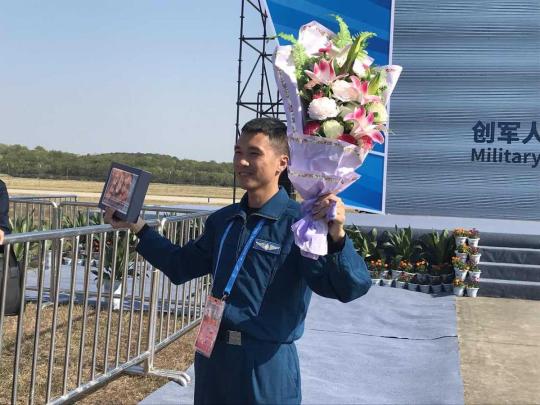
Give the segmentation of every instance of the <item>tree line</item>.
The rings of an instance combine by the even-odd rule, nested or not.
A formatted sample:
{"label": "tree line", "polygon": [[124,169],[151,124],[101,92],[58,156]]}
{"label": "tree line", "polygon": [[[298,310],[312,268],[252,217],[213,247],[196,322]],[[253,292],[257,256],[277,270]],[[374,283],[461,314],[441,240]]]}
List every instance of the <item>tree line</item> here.
{"label": "tree line", "polygon": [[53,150],[47,150],[41,146],[31,149],[21,145],[10,145],[0,144],[0,172],[15,177],[82,180],[104,181],[110,167],[111,162],[118,162],[145,170],[152,174],[152,181],[158,183],[199,185],[212,186],[233,186],[233,168],[232,163],[218,163],[214,161],[198,161],[178,158],[166,155],[145,153],[114,153],[81,155]]}

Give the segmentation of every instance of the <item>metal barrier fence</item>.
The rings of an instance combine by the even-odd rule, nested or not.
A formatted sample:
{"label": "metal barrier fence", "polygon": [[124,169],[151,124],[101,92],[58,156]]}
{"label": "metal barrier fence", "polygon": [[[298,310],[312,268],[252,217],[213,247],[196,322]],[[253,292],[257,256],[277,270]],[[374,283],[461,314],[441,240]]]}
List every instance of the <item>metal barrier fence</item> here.
{"label": "metal barrier fence", "polygon": [[[44,230],[79,227],[103,224],[103,214],[97,203],[76,201],[76,196],[67,195],[63,196],[19,197],[10,198],[10,209],[9,216],[17,233],[39,230]],[[169,216],[180,215],[199,211],[171,207],[152,205],[144,205],[141,211],[142,217],[150,219],[160,219]]]}
{"label": "metal barrier fence", "polygon": [[78,196],[74,194],[63,194],[59,195],[41,195],[19,196],[12,196],[11,200],[17,200],[21,201],[26,200],[45,200],[52,201],[57,203],[66,202],[74,202],[78,200]]}
{"label": "metal barrier fence", "polygon": [[[0,278],[0,391],[2,398],[11,398],[11,403],[61,403],[75,400],[90,390],[125,372],[166,376],[184,385],[189,378],[184,373],[154,369],[153,362],[155,354],[198,324],[210,285],[210,276],[205,276],[174,287],[167,278],[135,252],[135,237],[127,230],[114,230],[110,225],[96,225],[80,228],[62,229],[10,235],[6,237],[4,248],[3,274]],[[151,220],[148,224],[181,246],[202,233],[208,212]],[[21,283],[20,310],[16,316],[5,316],[7,287],[10,276],[10,251],[17,251],[20,261]],[[55,285],[44,286],[48,272]],[[50,250],[52,259],[48,267],[47,254]]]}

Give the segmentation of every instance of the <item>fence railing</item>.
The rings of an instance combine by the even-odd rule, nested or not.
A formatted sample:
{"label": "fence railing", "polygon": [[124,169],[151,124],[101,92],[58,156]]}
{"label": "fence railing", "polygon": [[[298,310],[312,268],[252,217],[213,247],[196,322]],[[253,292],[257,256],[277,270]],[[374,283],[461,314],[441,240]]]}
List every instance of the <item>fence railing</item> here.
{"label": "fence railing", "polygon": [[78,196],[75,194],[60,194],[58,195],[40,195],[18,196],[12,196],[11,200],[16,200],[20,201],[27,200],[42,200],[53,201],[57,203],[66,202],[68,201],[73,202],[78,200]]}
{"label": "fence railing", "polygon": [[[4,244],[3,274],[0,279],[0,395],[14,403],[60,403],[74,400],[123,372],[162,375],[184,384],[190,378],[180,372],[154,369],[154,355],[198,324],[210,284],[209,275],[175,287],[159,270],[155,269],[135,251],[135,237],[127,230],[114,230],[110,225],[95,225],[81,228],[60,229],[8,235]],[[200,235],[209,212],[173,216],[149,221],[149,225],[180,245]],[[7,286],[15,271],[10,260],[12,250],[19,259],[20,283],[19,311],[15,316],[5,316],[8,291]],[[48,286],[44,281],[48,278],[52,281]]]}
{"label": "fence railing", "polygon": [[[101,224],[103,223],[103,213],[96,202],[83,202],[77,201],[76,196],[66,195],[64,196],[56,196],[16,197],[10,198],[10,209],[9,216],[14,226],[20,233],[22,229],[29,231],[79,227]],[[186,214],[200,211],[172,207],[153,205],[144,205],[141,211],[141,215],[146,219],[160,219],[166,217]]]}

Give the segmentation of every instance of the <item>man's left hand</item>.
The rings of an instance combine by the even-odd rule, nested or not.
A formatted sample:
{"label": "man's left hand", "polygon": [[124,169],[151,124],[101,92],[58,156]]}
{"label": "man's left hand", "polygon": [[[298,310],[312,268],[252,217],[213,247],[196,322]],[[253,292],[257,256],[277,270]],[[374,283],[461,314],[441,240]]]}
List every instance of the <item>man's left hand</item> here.
{"label": "man's left hand", "polygon": [[328,233],[334,242],[341,242],[345,236],[344,223],[345,225],[345,207],[341,199],[334,194],[327,194],[320,197],[313,206],[312,211],[313,218],[317,220],[325,218],[333,203],[335,204],[335,217],[328,222]]}
{"label": "man's left hand", "polygon": [[3,245],[4,241],[5,233],[1,228],[0,230],[0,245]]}

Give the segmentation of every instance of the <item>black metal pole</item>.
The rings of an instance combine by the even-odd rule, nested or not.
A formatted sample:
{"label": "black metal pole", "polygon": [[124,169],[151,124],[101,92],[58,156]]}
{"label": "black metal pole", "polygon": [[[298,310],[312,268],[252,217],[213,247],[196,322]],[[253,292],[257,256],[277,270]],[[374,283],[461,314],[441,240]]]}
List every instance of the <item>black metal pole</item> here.
{"label": "black metal pole", "polygon": [[[240,28],[239,45],[238,69],[237,84],[237,101],[236,106],[235,143],[237,142],[240,134],[240,112],[241,78],[242,59],[243,39],[244,17],[244,12],[245,0],[241,0]],[[237,202],[236,201],[236,175],[233,167],[233,203]]]}

